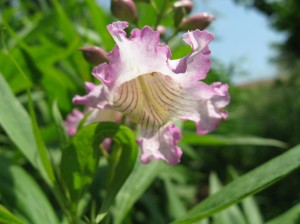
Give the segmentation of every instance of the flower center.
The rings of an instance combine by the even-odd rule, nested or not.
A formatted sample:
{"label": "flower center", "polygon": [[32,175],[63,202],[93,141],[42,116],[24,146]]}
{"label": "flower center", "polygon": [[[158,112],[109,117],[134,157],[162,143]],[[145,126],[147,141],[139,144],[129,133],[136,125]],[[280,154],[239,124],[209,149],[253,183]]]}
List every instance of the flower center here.
{"label": "flower center", "polygon": [[147,135],[150,136],[172,119],[181,115],[185,112],[187,107],[191,107],[187,103],[187,98],[184,93],[182,87],[169,76],[165,76],[160,73],[153,72],[142,75],[135,79],[123,83],[117,90],[113,96],[112,103],[112,107],[116,110],[128,115],[129,118],[140,124]]}

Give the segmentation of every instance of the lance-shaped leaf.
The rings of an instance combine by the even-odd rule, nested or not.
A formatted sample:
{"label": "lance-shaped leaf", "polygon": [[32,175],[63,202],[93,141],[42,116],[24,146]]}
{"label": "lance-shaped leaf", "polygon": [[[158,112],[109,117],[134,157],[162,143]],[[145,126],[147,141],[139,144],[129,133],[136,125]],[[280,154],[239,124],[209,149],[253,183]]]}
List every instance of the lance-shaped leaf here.
{"label": "lance-shaped leaf", "polygon": [[[24,223],[41,224],[39,223],[48,224],[54,224],[59,223],[58,219],[55,213],[53,208],[50,203],[45,194],[33,178],[24,170],[20,166],[14,165],[4,158],[0,156],[0,178],[1,182],[0,187],[1,201],[3,201],[9,210],[14,214],[26,221],[28,221]],[[0,219],[0,223],[4,223]],[[18,223],[17,221],[12,223]]]}
{"label": "lance-shaped leaf", "polygon": [[7,224],[23,224],[24,222],[20,220],[20,219],[16,217],[11,213],[6,208],[1,205],[0,206],[0,223]]}
{"label": "lance-shaped leaf", "polygon": [[154,161],[146,166],[142,164],[138,161],[134,169],[125,183],[119,192],[116,198],[116,203],[114,209],[115,224],[120,224],[125,218],[134,205],[151,184],[154,180],[159,174],[164,164],[158,161]]}
{"label": "lance-shaped leaf", "polygon": [[283,224],[281,223],[288,224],[296,224],[300,222],[300,203],[299,203],[295,205],[287,211],[271,220],[266,223],[268,224]]}
{"label": "lance-shaped leaf", "polygon": [[18,100],[11,91],[9,86],[4,78],[0,74],[0,94],[2,97],[0,101],[0,124],[3,128],[9,137],[16,145],[30,163],[41,172],[42,175],[48,183],[54,179],[49,159],[46,150],[43,145],[42,139],[37,138],[41,136],[36,136],[38,131],[37,125],[33,117],[33,122],[30,117],[24,108]]}
{"label": "lance-shaped leaf", "polygon": [[197,205],[184,216],[176,220],[172,223],[180,224],[178,223],[195,223],[195,222],[211,215],[231,205],[239,202],[243,199],[250,195],[252,195],[264,189],[283,178],[290,173],[300,167],[300,144],[285,153],[260,166],[252,171],[240,177],[232,182],[226,186],[221,190],[215,194],[209,197]]}

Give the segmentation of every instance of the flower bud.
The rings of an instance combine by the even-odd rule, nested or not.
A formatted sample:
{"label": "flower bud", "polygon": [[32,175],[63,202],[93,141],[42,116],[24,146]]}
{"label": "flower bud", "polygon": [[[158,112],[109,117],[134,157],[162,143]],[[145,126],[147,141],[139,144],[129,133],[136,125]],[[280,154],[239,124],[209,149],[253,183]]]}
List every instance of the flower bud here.
{"label": "flower bud", "polygon": [[134,2],[141,3],[150,3],[150,0],[133,0]]}
{"label": "flower bud", "polygon": [[179,9],[183,9],[187,15],[188,14],[191,12],[191,11],[193,7],[193,2],[190,0],[178,0],[180,1],[176,1],[173,5],[173,7],[175,10]]}
{"label": "flower bud", "polygon": [[166,33],[166,28],[164,26],[160,25],[158,25],[156,29],[160,34],[160,36],[164,36]]}
{"label": "flower bud", "polygon": [[184,17],[192,10],[193,4],[191,0],[179,0],[181,1],[177,1],[173,4],[174,14],[174,25],[177,27],[181,22]]}
{"label": "flower bud", "polygon": [[97,65],[106,62],[108,62],[107,52],[101,48],[96,46],[86,46],[81,48],[80,48],[86,61],[90,63],[90,64]]}
{"label": "flower bud", "polygon": [[193,30],[197,29],[204,30],[215,18],[215,17],[207,13],[200,13],[198,14],[197,14],[188,18],[184,19],[183,20],[180,24],[178,28],[180,29],[178,30]]}
{"label": "flower bud", "polygon": [[136,23],[137,21],[137,10],[134,2],[132,1],[134,0],[112,0],[111,3],[111,11],[113,15],[117,18],[121,20],[125,20],[129,22],[133,22]]}

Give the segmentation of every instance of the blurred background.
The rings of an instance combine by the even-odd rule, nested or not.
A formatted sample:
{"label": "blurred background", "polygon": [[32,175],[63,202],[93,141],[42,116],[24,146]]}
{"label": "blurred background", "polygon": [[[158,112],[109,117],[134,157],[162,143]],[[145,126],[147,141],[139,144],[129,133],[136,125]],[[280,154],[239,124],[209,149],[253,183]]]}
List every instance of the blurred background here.
{"label": "blurred background", "polygon": [[[183,16],[188,18],[201,12],[209,13],[215,17],[206,28],[215,35],[216,39],[210,46],[213,60],[212,67],[206,82],[220,81],[230,84],[231,103],[228,107],[229,117],[217,131],[193,144],[193,138],[187,134],[194,129],[194,125],[188,122],[182,124],[186,134],[181,144],[184,151],[183,161],[170,175],[176,192],[190,206],[209,195],[209,178],[213,172],[225,184],[233,179],[228,170],[234,167],[240,175],[295,146],[300,140],[300,0],[196,0],[190,13]],[[48,146],[55,151],[58,137],[51,113],[52,104],[55,100],[64,118],[73,109],[72,96],[85,93],[83,81],[96,81],[91,75],[93,65],[89,64],[78,49],[84,46],[97,45],[108,52],[114,47],[114,42],[106,30],[108,24],[123,17],[118,10],[112,14],[110,0],[70,0],[66,1],[50,0],[0,0],[1,43],[0,60],[0,71],[25,107],[28,106],[25,90],[30,86],[43,137]],[[300,190],[299,171],[255,196],[256,202],[264,220],[270,220],[300,202]],[[148,0],[134,1],[136,5],[137,20],[125,14],[132,23],[130,28],[137,27],[162,25],[166,30],[162,35],[162,41],[167,42],[173,52],[173,58],[178,58],[188,53],[190,49],[182,43],[181,36],[185,29],[179,30],[173,15],[175,9],[165,18],[160,19],[161,24],[156,24],[158,19]],[[166,179],[158,177],[137,204],[132,215],[136,223],[166,223],[172,215],[168,207],[163,205],[164,199],[168,197],[167,193],[160,190]],[[12,144],[6,137],[4,131],[0,130],[1,153],[30,170],[21,155],[10,149]],[[8,50],[28,77],[28,82],[24,82],[16,65],[7,54]],[[256,137],[279,140],[278,144],[260,144]],[[144,218],[145,211],[153,218]],[[155,1],[158,6],[165,1]],[[161,202],[161,207],[151,206]],[[164,213],[169,214],[166,218]]]}

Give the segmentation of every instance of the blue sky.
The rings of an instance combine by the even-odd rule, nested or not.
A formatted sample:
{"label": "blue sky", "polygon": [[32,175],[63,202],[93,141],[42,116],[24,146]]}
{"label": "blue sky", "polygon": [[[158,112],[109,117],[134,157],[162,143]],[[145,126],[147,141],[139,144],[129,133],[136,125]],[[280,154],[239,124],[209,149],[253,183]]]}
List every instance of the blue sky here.
{"label": "blue sky", "polygon": [[216,16],[216,20],[210,25],[212,26],[208,29],[215,34],[216,40],[211,45],[212,55],[225,64],[229,64],[232,63],[237,65],[239,70],[244,70],[247,74],[246,76],[238,75],[234,78],[234,83],[243,83],[249,81],[261,79],[266,79],[275,75],[276,73],[276,68],[273,64],[269,62],[270,57],[274,56],[276,52],[271,46],[271,43],[283,41],[283,35],[272,30],[268,24],[268,21],[266,17],[253,9],[246,8],[240,5],[233,4],[233,0],[197,0],[197,7],[194,12],[207,12]]}

